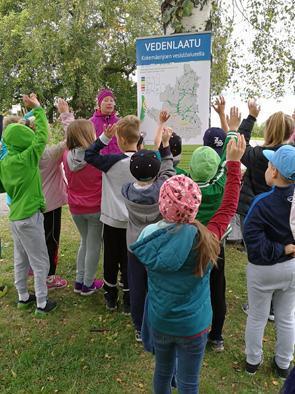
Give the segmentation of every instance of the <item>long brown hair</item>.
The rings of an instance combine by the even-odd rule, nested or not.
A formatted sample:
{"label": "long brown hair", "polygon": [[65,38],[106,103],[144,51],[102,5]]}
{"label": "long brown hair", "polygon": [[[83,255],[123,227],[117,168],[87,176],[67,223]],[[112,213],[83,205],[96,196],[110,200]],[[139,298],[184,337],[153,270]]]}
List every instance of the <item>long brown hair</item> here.
{"label": "long brown hair", "polygon": [[291,116],[287,115],[280,111],[273,114],[268,118],[265,125],[264,136],[264,142],[263,146],[268,147],[274,147],[284,143],[290,138],[293,132],[294,122]]}
{"label": "long brown hair", "polygon": [[88,148],[95,140],[95,129],[93,124],[91,121],[83,119],[79,119],[70,123],[67,129],[67,133],[66,144],[69,150],[80,147],[84,148]]}
{"label": "long brown hair", "polygon": [[197,253],[197,260],[194,272],[195,276],[202,277],[207,268],[209,263],[212,263],[213,265],[217,265],[217,259],[220,252],[220,246],[219,241],[215,235],[207,229],[207,227],[202,224],[196,219],[193,224],[198,230],[198,242],[196,247]]}

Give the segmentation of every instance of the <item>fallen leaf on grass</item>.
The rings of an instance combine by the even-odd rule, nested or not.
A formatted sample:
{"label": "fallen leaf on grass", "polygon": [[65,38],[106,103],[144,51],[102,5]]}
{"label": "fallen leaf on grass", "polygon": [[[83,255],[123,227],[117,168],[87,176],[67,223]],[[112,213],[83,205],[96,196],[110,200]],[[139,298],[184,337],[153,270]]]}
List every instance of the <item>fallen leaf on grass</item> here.
{"label": "fallen leaf on grass", "polygon": [[110,330],[106,328],[104,328],[92,327],[90,330],[90,332],[95,332],[102,333],[109,332]]}
{"label": "fallen leaf on grass", "polygon": [[11,369],[11,373],[13,377],[14,378],[18,377],[17,376],[16,372]]}
{"label": "fallen leaf on grass", "polygon": [[116,378],[116,381],[121,384],[122,383],[122,379],[118,378]]}
{"label": "fallen leaf on grass", "polygon": [[279,384],[279,382],[275,380],[273,380],[272,383],[273,385],[278,386]]}

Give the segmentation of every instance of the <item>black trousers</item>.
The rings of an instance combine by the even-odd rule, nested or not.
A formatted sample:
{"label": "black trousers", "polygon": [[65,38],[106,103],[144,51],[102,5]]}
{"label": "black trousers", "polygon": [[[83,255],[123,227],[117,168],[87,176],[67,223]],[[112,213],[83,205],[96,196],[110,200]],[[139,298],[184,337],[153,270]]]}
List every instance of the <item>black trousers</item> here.
{"label": "black trousers", "polygon": [[218,259],[218,265],[213,267],[210,277],[210,284],[211,300],[213,315],[211,330],[209,334],[209,338],[213,340],[222,340],[222,332],[225,319],[226,311],[226,303],[225,294],[226,290],[225,267],[225,259],[224,248],[225,247],[221,246],[220,253]]}
{"label": "black trousers", "polygon": [[46,242],[49,258],[50,264],[49,275],[55,275],[58,261],[58,255],[59,245],[61,226],[61,215],[62,209],[61,207],[51,211],[44,213],[44,226]]}
{"label": "black trousers", "polygon": [[139,261],[135,255],[128,251],[128,280],[130,292],[130,306],[131,314],[134,326],[137,331],[141,331],[144,309],[145,301],[147,290],[147,272],[143,264]]}
{"label": "black trousers", "polygon": [[128,290],[127,263],[128,259],[127,258],[126,230],[126,229],[117,228],[104,224],[104,230],[103,234],[104,244],[104,276],[105,284],[104,288],[106,292],[117,292],[117,280],[119,269],[121,273],[121,278],[123,285],[123,290]]}

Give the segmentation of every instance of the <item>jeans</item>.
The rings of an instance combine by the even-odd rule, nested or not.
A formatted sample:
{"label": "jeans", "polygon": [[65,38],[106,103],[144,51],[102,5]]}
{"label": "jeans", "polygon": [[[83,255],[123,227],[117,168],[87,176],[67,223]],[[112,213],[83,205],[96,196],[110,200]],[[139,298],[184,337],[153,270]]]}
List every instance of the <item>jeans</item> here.
{"label": "jeans", "polygon": [[177,359],[177,366],[176,377],[178,393],[183,394],[197,394],[199,385],[199,376],[206,345],[207,341],[207,332],[206,332],[195,338],[173,336],[161,333],[153,329],[152,328],[155,352],[155,367],[153,383],[155,394],[170,394],[172,377],[176,366],[176,357]]}

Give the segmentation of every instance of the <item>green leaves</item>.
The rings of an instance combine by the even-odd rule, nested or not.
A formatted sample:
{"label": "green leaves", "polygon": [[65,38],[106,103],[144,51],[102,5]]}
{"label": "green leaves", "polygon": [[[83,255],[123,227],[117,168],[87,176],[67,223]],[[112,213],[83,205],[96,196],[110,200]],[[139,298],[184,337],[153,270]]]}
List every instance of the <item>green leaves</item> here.
{"label": "green leaves", "polygon": [[118,100],[117,105],[123,115],[130,111],[134,113],[136,105],[136,88],[131,76],[135,69],[135,41],[136,37],[160,33],[159,12],[158,0],[152,0],[146,3],[144,8],[137,2],[131,2],[124,0],[117,0],[111,8],[110,2],[63,0],[56,2],[36,0],[13,1],[7,0],[0,0],[0,109],[6,110],[19,100],[19,94],[31,91],[37,92],[50,117],[53,118],[53,104],[55,96],[63,96],[71,100],[71,105],[78,116],[87,117],[93,112],[97,90],[104,86],[113,87]]}

